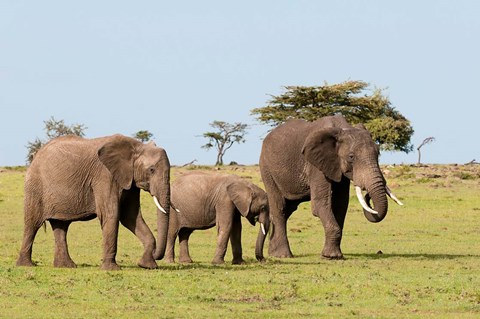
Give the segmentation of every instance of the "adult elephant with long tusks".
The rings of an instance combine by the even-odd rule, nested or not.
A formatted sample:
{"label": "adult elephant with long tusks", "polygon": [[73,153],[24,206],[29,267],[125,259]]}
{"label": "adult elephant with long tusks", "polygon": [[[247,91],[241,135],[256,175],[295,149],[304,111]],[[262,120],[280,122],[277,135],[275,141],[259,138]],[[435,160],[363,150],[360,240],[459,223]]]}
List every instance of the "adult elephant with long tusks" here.
{"label": "adult elephant with long tusks", "polygon": [[[389,190],[378,163],[379,148],[374,142],[369,132],[361,125],[353,127],[340,115],[321,118],[313,122],[301,120],[290,120],[271,131],[264,140],[260,158],[260,168],[262,177],[268,196],[272,226],[272,233],[269,246],[269,255],[277,257],[293,257],[287,237],[287,220],[301,202],[311,200],[312,213],[321,219],[325,232],[325,240],[322,256],[329,258],[344,258],[340,246],[345,218],[349,202],[350,180],[354,183],[357,195],[367,219],[372,222],[378,222],[384,219],[388,210],[387,196],[392,197],[397,203],[402,204]],[[373,208],[369,201],[373,200]]]}
{"label": "adult elephant with long tusks", "polygon": [[165,245],[156,247],[155,238],[145,222],[140,211],[140,190],[143,189],[152,195],[158,210],[158,235],[160,243],[165,241],[168,228],[170,204],[170,164],[165,150],[156,146],[153,142],[144,144],[132,138],[118,135],[92,139],[86,139],[74,136],[61,137],[53,140],[39,150],[27,171],[25,181],[24,217],[25,221],[23,242],[17,262],[18,266],[32,266],[32,246],[37,231],[45,221],[49,221],[53,229],[55,240],[54,267],[77,267],[69,255],[66,237],[70,222],[99,218],[103,236],[103,256],[102,269],[115,270],[120,268],[116,262],[117,242],[119,222],[135,234],[144,245],[144,253],[137,265],[146,268],[156,268],[155,255],[164,255]]}
{"label": "adult elephant with long tusks", "polygon": [[212,263],[217,264],[223,263],[229,239],[231,244],[233,257],[232,264],[243,264],[241,237],[242,228],[241,217],[245,217],[252,225],[260,222],[260,229],[257,237],[255,253],[257,260],[263,261],[263,247],[269,227],[268,202],[266,192],[254,184],[238,176],[218,173],[196,172],[181,176],[172,183],[172,204],[174,205],[170,219],[165,260],[169,262],[174,262],[174,244],[178,235],[180,243],[180,252],[179,261],[185,263],[192,262],[188,247],[188,241],[192,232],[197,229],[207,229],[216,226],[218,230],[216,251]]}

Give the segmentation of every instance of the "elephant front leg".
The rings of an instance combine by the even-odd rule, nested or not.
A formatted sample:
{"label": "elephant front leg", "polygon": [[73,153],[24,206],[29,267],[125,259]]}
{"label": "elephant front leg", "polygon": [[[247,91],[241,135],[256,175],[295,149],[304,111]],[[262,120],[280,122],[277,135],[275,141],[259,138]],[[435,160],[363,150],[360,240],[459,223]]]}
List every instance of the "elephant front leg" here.
{"label": "elephant front leg", "polygon": [[153,256],[156,246],[155,238],[143,218],[140,207],[140,191],[137,187],[128,191],[123,191],[120,207],[120,222],[136,236],[142,243],[144,248],[144,252],[141,258],[138,262],[137,265],[143,268],[150,269],[154,269],[158,267]]}
{"label": "elephant front leg", "polygon": [[343,259],[343,254],[340,247],[342,236],[343,221],[341,226],[335,217],[332,205],[332,197],[331,186],[329,183],[318,187],[312,187],[312,214],[320,218],[324,229],[325,237],[324,245],[321,256],[330,259]]}
{"label": "elephant front leg", "polygon": [[171,235],[170,233],[168,234],[167,243],[166,247],[165,254],[164,258],[163,258],[166,263],[174,263],[175,259],[175,249],[174,251],[175,243],[178,234],[176,231],[175,234]]}
{"label": "elephant front leg", "polygon": [[117,245],[119,224],[118,217],[109,216],[109,217],[104,216],[101,220],[103,241],[103,256],[101,268],[103,270],[121,270],[120,266],[116,263],[116,259]]}
{"label": "elephant front leg", "polygon": [[101,268],[103,270],[121,270],[120,266],[116,263],[117,242],[118,236],[118,221],[116,225],[112,225],[104,228],[103,233],[103,244],[104,246],[102,263]]}
{"label": "elephant front leg", "polygon": [[136,214],[131,212],[127,213],[123,212],[120,220],[122,224],[132,232],[142,243],[144,247],[144,252],[141,258],[138,262],[137,265],[143,268],[150,269],[154,269],[158,267],[153,257],[153,253],[155,250],[155,239],[151,231],[145,222],[139,210],[138,209]]}
{"label": "elephant front leg", "polygon": [[281,258],[292,258],[293,256],[290,247],[287,235],[287,220],[293,211],[287,211],[287,204],[285,199],[279,195],[278,191],[271,191],[269,194],[267,191],[270,209],[271,227],[271,234],[268,252],[270,256]]}
{"label": "elephant front leg", "polygon": [[315,213],[320,217],[324,230],[325,236],[325,240],[323,249],[321,255],[326,258],[331,259],[343,259],[343,254],[340,248],[340,245],[342,237],[342,230],[338,224],[331,210],[324,207],[316,207],[320,204],[312,202],[312,207]]}
{"label": "elephant front leg", "polygon": [[272,234],[270,238],[269,248],[268,251],[270,256],[280,258],[293,258],[293,254],[290,249],[290,245],[287,236],[287,223],[286,219],[284,215],[272,217],[271,225],[272,229]]}
{"label": "elephant front leg", "polygon": [[50,220],[50,223],[54,234],[55,244],[54,267],[76,268],[76,265],[71,258],[68,251],[67,239],[66,238],[70,221]]}
{"label": "elephant front leg", "polygon": [[215,255],[212,261],[212,264],[222,264],[224,263],[224,259],[227,249],[228,242],[231,232],[232,225],[231,222],[227,225],[218,225],[217,245]]}
{"label": "elephant front leg", "polygon": [[180,250],[179,257],[179,262],[182,263],[191,263],[193,262],[190,256],[188,244],[189,238],[193,231],[193,229],[181,228],[178,234]]}
{"label": "elephant front leg", "polygon": [[240,214],[235,214],[234,217],[232,228],[230,236],[230,242],[231,244],[233,257],[232,264],[245,264],[245,261],[243,259],[242,245],[241,241],[242,225],[241,221]]}

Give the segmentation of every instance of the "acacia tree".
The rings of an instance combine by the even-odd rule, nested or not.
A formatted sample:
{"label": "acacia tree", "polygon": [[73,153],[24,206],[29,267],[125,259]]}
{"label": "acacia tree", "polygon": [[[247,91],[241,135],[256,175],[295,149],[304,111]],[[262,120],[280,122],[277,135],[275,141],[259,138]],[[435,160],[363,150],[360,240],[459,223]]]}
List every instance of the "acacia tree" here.
{"label": "acacia tree", "polygon": [[201,147],[208,150],[214,147],[217,149],[217,155],[216,166],[223,165],[223,157],[228,149],[232,147],[234,143],[244,143],[245,141],[244,136],[249,125],[238,122],[233,124],[232,124],[221,121],[215,121],[211,123],[210,122],[210,126],[218,130],[214,132],[207,132],[203,134],[203,137],[207,138],[209,141]]}
{"label": "acacia tree", "polygon": [[304,119],[308,121],[313,121],[321,117],[330,115],[341,114],[352,124],[363,123],[371,133],[374,140],[380,145],[383,150],[409,152],[413,150],[410,140],[414,132],[409,120],[393,107],[381,89],[369,90],[369,84],[362,81],[347,81],[330,85],[326,83],[322,86],[286,86],[284,93],[278,96],[273,96],[266,106],[251,110],[252,114],[257,116],[260,122],[273,126],[277,126],[291,118]]}
{"label": "acacia tree", "polygon": [[74,135],[83,137],[85,135],[84,131],[88,128],[82,124],[74,124],[69,126],[65,124],[64,120],[56,120],[53,116],[48,120],[44,121],[45,127],[44,129],[46,133],[47,139],[43,140],[37,137],[33,142],[28,141],[27,146],[28,151],[27,158],[27,164],[31,163],[35,155],[41,147],[49,141],[57,137],[68,135]]}
{"label": "acacia tree", "polygon": [[417,148],[418,154],[418,158],[417,165],[421,165],[421,148],[427,144],[431,143],[435,141],[435,137],[428,137],[423,140],[423,141]]}
{"label": "acacia tree", "polygon": [[141,130],[137,132],[132,136],[135,138],[139,140],[144,143],[150,141],[153,136],[153,134],[147,130]]}

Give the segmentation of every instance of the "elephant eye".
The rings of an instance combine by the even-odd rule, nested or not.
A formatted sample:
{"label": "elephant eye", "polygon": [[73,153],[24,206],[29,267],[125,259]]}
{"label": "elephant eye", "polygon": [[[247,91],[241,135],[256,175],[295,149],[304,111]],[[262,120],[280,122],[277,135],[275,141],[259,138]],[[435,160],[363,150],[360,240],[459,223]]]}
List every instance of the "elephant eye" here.
{"label": "elephant eye", "polygon": [[349,163],[353,163],[353,162],[355,158],[354,154],[349,154],[348,157],[348,161]]}
{"label": "elephant eye", "polygon": [[149,168],[149,173],[152,174],[155,172],[155,166],[154,168],[153,166]]}

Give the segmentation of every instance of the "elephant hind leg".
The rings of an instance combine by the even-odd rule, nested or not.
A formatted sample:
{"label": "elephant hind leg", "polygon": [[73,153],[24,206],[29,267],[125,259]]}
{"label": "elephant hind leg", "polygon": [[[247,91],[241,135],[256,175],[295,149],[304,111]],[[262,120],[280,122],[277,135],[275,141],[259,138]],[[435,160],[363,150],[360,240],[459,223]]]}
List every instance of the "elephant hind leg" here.
{"label": "elephant hind leg", "polygon": [[67,236],[68,229],[71,222],[70,221],[66,221],[51,219],[53,220],[49,220],[54,234],[55,244],[54,267],[71,268],[76,268],[76,265],[71,258],[68,251]]}
{"label": "elephant hind leg", "polygon": [[19,253],[19,256],[16,263],[17,266],[32,266],[36,265],[32,262],[32,249],[34,240],[39,228],[40,228],[43,223],[36,223],[26,222],[24,228],[24,234],[23,239],[22,246]]}

